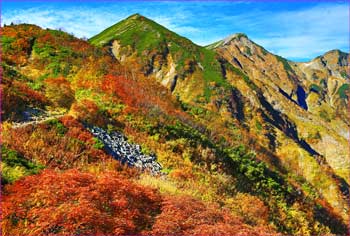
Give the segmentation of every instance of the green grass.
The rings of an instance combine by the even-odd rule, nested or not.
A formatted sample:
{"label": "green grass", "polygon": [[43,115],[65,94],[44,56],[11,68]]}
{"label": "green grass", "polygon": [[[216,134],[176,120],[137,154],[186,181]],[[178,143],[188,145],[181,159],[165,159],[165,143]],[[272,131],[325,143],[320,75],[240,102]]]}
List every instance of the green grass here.
{"label": "green grass", "polygon": [[348,76],[346,72],[347,71],[343,71],[340,73],[343,78],[346,79],[348,78]]}
{"label": "green grass", "polygon": [[308,89],[311,91],[313,91],[317,93],[321,93],[323,89],[318,85],[316,84],[311,84],[310,88]]}
{"label": "green grass", "polygon": [[63,136],[68,130],[60,121],[56,119],[51,119],[53,120],[48,120],[46,123],[56,129],[57,133],[61,136]]}
{"label": "green grass", "polygon": [[293,71],[293,70],[286,59],[280,56],[276,55],[275,54],[276,59],[282,63],[285,70],[288,71]]}
{"label": "green grass", "polygon": [[229,83],[226,81],[221,72],[221,68],[220,64],[216,58],[216,53],[207,49],[203,48],[201,48],[201,54],[202,58],[201,63],[204,69],[203,72],[203,76],[205,83],[205,88],[204,95],[207,101],[209,101],[211,94],[211,90],[209,86],[210,81],[211,82],[215,82],[218,86],[226,88],[229,88]]}
{"label": "green grass", "polygon": [[171,40],[181,44],[186,43],[191,44],[191,41],[171,31],[151,20],[137,14],[134,14],[126,19],[108,28],[97,35],[89,39],[90,43],[97,46],[104,46],[114,39],[119,40],[123,46],[132,44],[140,54],[145,50],[151,50],[160,46],[167,40]]}
{"label": "green grass", "polygon": [[26,159],[18,153],[16,151],[6,148],[8,147],[2,146],[1,150],[2,158],[1,166],[2,172],[1,171],[2,179],[2,183],[5,184],[11,183],[19,179],[24,176],[35,174],[37,174],[40,170],[44,168],[44,166],[39,164],[36,164]]}
{"label": "green grass", "polygon": [[349,93],[350,88],[349,84],[343,84],[343,85],[339,87],[338,92],[337,92],[340,98],[345,99],[349,98],[348,97],[347,93]]}

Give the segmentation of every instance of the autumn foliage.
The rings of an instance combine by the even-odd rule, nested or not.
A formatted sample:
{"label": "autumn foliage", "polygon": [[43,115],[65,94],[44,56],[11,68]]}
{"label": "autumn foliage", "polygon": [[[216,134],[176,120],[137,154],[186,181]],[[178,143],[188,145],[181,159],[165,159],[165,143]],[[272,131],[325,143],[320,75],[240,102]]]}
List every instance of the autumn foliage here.
{"label": "autumn foliage", "polygon": [[[258,236],[279,235],[273,230],[296,235],[320,235],[345,231],[341,218],[331,214],[334,210],[327,201],[302,195],[297,196],[293,189],[303,184],[281,171],[277,156],[265,147],[271,140],[265,137],[273,128],[267,127],[260,113],[257,128],[258,132],[251,132],[255,126],[247,127],[235,122],[226,108],[225,90],[217,90],[221,85],[209,78],[206,82],[211,90],[211,105],[203,96],[192,95],[192,86],[182,88],[180,83],[197,85],[199,75],[195,60],[186,59],[180,67],[177,89],[172,92],[160,83],[155,75],[142,72],[154,70],[150,64],[144,67],[137,58],[132,56],[125,62],[120,62],[110,54],[110,44],[103,48],[93,46],[85,40],[78,39],[60,30],[45,30],[33,25],[4,26],[1,33],[2,61],[2,81],[1,85],[2,119],[7,121],[3,127],[1,136],[3,157],[2,170],[5,187],[2,192],[2,235],[9,235],[156,235],[224,235]],[[123,132],[130,142],[141,145],[142,153],[155,152],[162,167],[161,181],[154,180],[157,184],[145,186],[157,186],[161,193],[151,188],[135,184],[140,176],[138,170],[123,165],[103,150],[104,144],[86,129],[85,124],[94,125],[109,131],[116,130]],[[67,112],[65,116],[35,124],[27,123],[26,113],[35,109],[49,115]],[[164,55],[151,53],[143,56],[157,55],[152,59],[155,69],[166,63]],[[186,73],[193,74],[192,80],[182,78]],[[250,148],[256,156],[245,150],[234,147]],[[299,182],[288,186],[290,180]],[[186,96],[177,94],[181,89]],[[14,120],[22,125],[11,124]],[[331,176],[334,171],[330,170],[327,175]],[[253,117],[247,116],[247,121]]]}
{"label": "autumn foliage", "polygon": [[185,116],[187,115],[179,110],[179,105],[174,102],[174,100],[168,90],[153,81],[146,78],[141,74],[137,75],[137,81],[132,75],[124,76],[117,76],[109,74],[105,76],[102,85],[102,89],[105,93],[117,96],[122,100],[122,102],[128,106],[128,111],[137,111],[135,110],[146,112],[158,110],[160,112],[171,115],[180,115]]}
{"label": "autumn foliage", "polygon": [[70,107],[74,100],[74,93],[72,89],[71,88],[70,84],[65,78],[61,77],[57,78],[50,78],[45,80],[46,85],[45,94],[46,92],[46,97],[52,101],[55,105],[62,107],[70,108]]}
{"label": "autumn foliage", "polygon": [[264,227],[256,227],[254,228],[243,223],[242,219],[231,215],[227,210],[220,209],[219,206],[212,204],[207,204],[189,197],[184,196],[174,197],[166,197],[163,203],[162,212],[157,218],[152,231],[153,235],[167,235],[170,231],[172,235],[229,235],[252,236],[256,236],[279,235],[275,232]]}
{"label": "autumn foliage", "polygon": [[34,126],[30,125],[14,129],[8,130],[3,137],[3,141],[7,143],[9,147],[17,151],[22,154],[30,160],[52,168],[68,169],[75,167],[82,167],[88,164],[102,162],[113,159],[102,150],[96,149],[93,145],[95,142],[91,133],[84,128],[81,123],[77,122],[73,117],[66,116],[61,118],[61,121],[53,120]]}
{"label": "autumn foliage", "polygon": [[71,108],[71,111],[77,119],[83,122],[85,122],[89,124],[93,124],[102,127],[109,123],[109,122],[108,118],[109,114],[98,107],[94,101],[87,99],[83,99],[78,103],[74,103]]}
{"label": "autumn foliage", "polygon": [[50,170],[46,170],[37,175],[27,177],[7,186],[2,200],[3,218],[2,223],[3,235],[126,235],[130,234],[147,235],[203,235],[226,235],[257,236],[278,235],[273,230],[262,227],[254,227],[244,224],[241,218],[232,215],[228,210],[222,209],[217,205],[205,203],[187,196],[166,196],[162,198],[154,189],[140,186],[129,181],[115,172],[106,172],[99,175],[81,172],[74,169],[64,172],[58,172]]}
{"label": "autumn foliage", "polygon": [[137,234],[151,227],[155,216],[160,211],[160,196],[154,190],[137,185],[120,177],[116,172],[107,172],[98,176],[92,174],[79,172],[73,169],[63,173],[47,170],[40,174],[26,178],[6,187],[2,202],[3,217],[2,226],[4,236],[27,235],[114,235]]}
{"label": "autumn foliage", "polygon": [[10,64],[18,64],[22,65],[27,61],[34,38],[33,35],[37,34],[42,30],[38,26],[25,24],[15,28],[10,27],[6,27],[6,30],[2,30],[1,35],[2,41],[2,51],[5,53],[2,56],[2,60]]}
{"label": "autumn foliage", "polygon": [[[22,82],[16,81],[17,80],[12,81],[5,76],[2,79],[1,89],[0,94],[1,92],[1,101],[2,105],[1,109],[3,121],[5,119],[10,119],[15,120],[21,117],[22,113],[26,107],[30,106],[43,107],[49,104],[49,100],[42,94],[32,89]],[[12,108],[16,107],[16,109]]]}

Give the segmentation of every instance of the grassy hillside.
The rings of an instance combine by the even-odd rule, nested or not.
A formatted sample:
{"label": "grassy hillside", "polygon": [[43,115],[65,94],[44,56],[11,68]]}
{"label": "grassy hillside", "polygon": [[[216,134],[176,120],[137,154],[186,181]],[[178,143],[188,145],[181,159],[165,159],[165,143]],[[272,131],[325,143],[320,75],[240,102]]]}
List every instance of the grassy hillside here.
{"label": "grassy hillside", "polygon": [[122,45],[121,52],[126,51],[130,48],[133,53],[136,53],[137,58],[142,60],[140,62],[145,65],[150,72],[154,69],[156,60],[160,64],[166,64],[168,55],[171,55],[176,65],[176,71],[180,77],[184,78],[191,74],[196,70],[198,70],[205,82],[203,94],[208,100],[211,94],[209,86],[210,82],[218,83],[221,86],[228,86],[223,77],[220,64],[216,58],[216,53],[203,47],[197,45],[185,38],[167,29],[153,21],[139,14],[135,14],[110,27],[93,37],[89,39],[90,43],[97,46],[110,46],[115,39]]}

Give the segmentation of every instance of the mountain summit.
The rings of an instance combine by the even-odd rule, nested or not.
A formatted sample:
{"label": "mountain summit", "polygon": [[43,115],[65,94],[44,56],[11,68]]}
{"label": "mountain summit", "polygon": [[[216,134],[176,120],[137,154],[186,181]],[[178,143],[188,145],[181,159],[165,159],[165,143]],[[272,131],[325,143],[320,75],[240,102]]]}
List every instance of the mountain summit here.
{"label": "mountain summit", "polygon": [[103,46],[109,43],[111,40],[118,39],[123,43],[132,42],[137,45],[138,50],[149,49],[156,46],[160,42],[167,40],[181,41],[190,42],[191,41],[169,30],[157,23],[139,14],[133,14],[127,18],[115,24],[98,34],[89,39],[89,42],[97,46]]}
{"label": "mountain summit", "polygon": [[220,47],[226,45],[234,39],[238,39],[239,41],[243,36],[243,38],[248,39],[248,36],[246,34],[240,33],[236,33],[231,35],[230,35],[227,37],[223,39],[211,44],[207,46],[205,46],[209,49],[214,49],[218,47]]}
{"label": "mountain summit", "polygon": [[[92,44],[102,47],[104,46],[109,47],[114,56],[125,64],[125,65],[135,60],[142,66],[141,71],[146,75],[152,75],[160,82],[176,94],[182,94],[184,99],[187,101],[203,96],[206,100],[211,93],[209,87],[210,81],[222,84],[226,83],[222,76],[222,71],[220,63],[215,58],[216,54],[212,51],[197,45],[191,41],[171,31],[151,20],[138,14],[135,14],[101,32],[89,40]],[[185,81],[184,78],[190,78]]]}

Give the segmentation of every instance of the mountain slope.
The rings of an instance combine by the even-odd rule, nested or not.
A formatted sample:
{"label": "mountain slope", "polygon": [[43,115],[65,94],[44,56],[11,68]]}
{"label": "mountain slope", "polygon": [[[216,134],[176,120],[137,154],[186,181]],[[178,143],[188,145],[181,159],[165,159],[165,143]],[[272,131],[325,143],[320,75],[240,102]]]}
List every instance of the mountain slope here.
{"label": "mountain slope", "polygon": [[[36,197],[38,192],[45,190],[52,195],[61,184],[50,184],[50,179],[63,178],[62,183],[88,178],[91,183],[103,181],[110,171],[119,175],[109,181],[119,181],[121,186],[134,182],[146,195],[140,194],[155,205],[154,210],[133,218],[125,208],[130,203],[135,211],[145,209],[131,188],[125,188],[119,197],[126,201],[108,201],[107,207],[98,205],[95,199],[88,199],[99,212],[98,217],[107,216],[108,222],[127,220],[133,224],[123,224],[120,229],[131,234],[139,233],[152,234],[173,232],[184,235],[191,235],[196,232],[216,233],[229,232],[263,235],[282,233],[293,235],[345,234],[347,217],[346,186],[310,144],[301,137],[299,126],[286,111],[276,107],[275,101],[281,100],[281,106],[290,105],[299,113],[307,112],[297,101],[271,89],[271,83],[259,83],[242,61],[236,64],[223,54],[198,46],[140,15],[133,15],[90,40],[95,46],[60,31],[44,30],[32,25],[4,26],[3,36],[7,37],[2,43],[6,49],[2,65],[4,73],[2,93],[6,98],[2,138],[7,156],[7,180],[5,193],[8,213],[4,222],[5,233],[18,232],[28,233],[28,219],[38,231],[30,231],[34,236],[40,232],[73,233],[91,229],[93,236],[99,230],[106,230],[106,234],[111,234],[110,227],[99,229],[86,219],[87,228],[81,229],[66,203],[74,206],[77,211],[87,204],[70,195],[69,202],[63,202],[59,193],[49,202],[39,197],[31,198],[25,215],[15,224],[11,217],[26,200],[20,197],[23,192]],[[141,155],[162,165],[162,175],[156,176],[147,173],[147,168],[141,168],[143,173],[119,163],[124,161],[129,164]],[[72,216],[72,223],[61,224],[53,218],[50,225],[36,225],[38,218],[29,218],[36,208],[41,213],[59,209],[59,214]],[[268,73],[275,74],[274,67],[278,67],[280,76],[291,73],[285,69],[289,64],[271,63]],[[286,78],[282,89],[294,88],[297,78]],[[29,120],[49,115],[52,119],[35,124]],[[88,187],[98,192],[94,196],[110,196],[92,185]],[[122,209],[118,215],[109,214],[110,207]],[[40,185],[29,187],[37,178],[44,178]],[[43,168],[50,170],[31,177],[24,177],[38,172]],[[118,191],[118,186],[109,186],[108,192]],[[49,205],[57,201],[63,205]],[[12,204],[14,198],[20,204]],[[12,104],[13,98],[20,102]],[[40,208],[33,203],[40,202]],[[7,185],[11,180],[15,185]]]}
{"label": "mountain slope", "polygon": [[[202,57],[194,57],[194,70],[181,74],[183,67],[169,67],[165,66],[183,58],[175,57],[171,50],[165,50],[173,60],[159,60],[154,54],[163,54],[163,49],[157,48],[143,50],[139,43],[153,42],[154,35],[166,35],[158,43],[164,42],[168,45],[176,44],[181,46],[183,55],[188,51],[188,47],[194,48],[190,51],[201,51],[205,49],[187,41],[186,45],[180,44],[176,34],[168,31],[145,17],[135,15],[119,23],[114,27],[109,28],[108,32],[111,36],[114,28],[114,37],[107,37],[102,45],[110,49],[115,57],[125,64],[136,59],[142,62],[147,55],[152,65],[162,65],[158,67],[153,67],[146,75],[155,79],[165,85],[178,96],[181,102],[190,107],[199,107],[204,110],[206,115],[197,114],[197,119],[212,128],[216,126],[211,132],[215,133],[214,129],[220,129],[220,134],[227,138],[232,146],[237,141],[245,143],[259,153],[260,159],[279,169],[273,159],[277,158],[283,169],[305,179],[315,187],[324,198],[348,221],[349,204],[342,198],[349,198],[349,166],[347,138],[348,134],[344,131],[348,130],[347,117],[345,110],[347,103],[346,98],[347,82],[344,77],[347,54],[340,53],[342,66],[322,66],[320,71],[330,71],[324,79],[331,81],[327,76],[330,72],[337,74],[337,85],[333,90],[341,89],[341,96],[337,93],[327,93],[327,88],[316,92],[319,85],[315,85],[306,78],[310,73],[302,70],[300,64],[291,62],[279,56],[272,54],[253,42],[245,34],[236,34],[208,46],[206,50],[212,50],[217,53],[209,59],[211,65],[219,63],[220,70],[215,70],[219,83],[215,82],[211,76],[205,79],[205,74],[211,73],[206,66],[202,66]],[[238,133],[243,136],[243,140],[229,138],[238,135],[226,128],[228,123],[234,124],[239,128]],[[182,75],[183,80],[175,80],[175,88],[167,85],[168,74],[177,75]],[[319,93],[324,100],[323,105],[315,105],[314,93]],[[203,86],[203,81],[210,81],[205,86],[203,96],[197,88]],[[105,32],[94,37],[89,41],[96,43],[96,38],[103,38]],[[135,40],[124,40],[124,36],[133,35]],[[180,85],[189,83],[194,82],[196,88]],[[145,28],[127,27],[132,24],[145,26]],[[195,99],[188,99],[189,94],[198,94]],[[329,108],[331,100],[338,104]],[[331,120],[327,121],[328,113],[333,114]],[[113,50],[113,44],[118,44],[118,50]],[[324,145],[332,147],[324,151]],[[277,157],[271,158],[272,153]],[[136,39],[145,39],[141,42]],[[147,32],[152,32],[152,37]]]}
{"label": "mountain slope", "polygon": [[[292,147],[289,140],[277,133],[269,133],[269,140],[274,142],[275,154],[285,157],[280,161],[294,172],[301,173],[309,181],[320,190],[325,197],[336,207],[340,199],[334,200],[333,193],[325,191],[326,185],[320,187],[323,183],[319,181],[319,176],[315,175],[315,165],[319,165],[322,172],[333,172],[338,176],[335,183],[331,184],[333,186],[340,182],[340,189],[347,198],[349,197],[350,166],[348,141],[349,137],[349,116],[347,112],[349,77],[346,72],[350,55],[337,51],[332,51],[307,63],[295,63],[270,53],[260,46],[256,44],[244,35],[238,34],[208,46],[216,51],[234,66],[243,70],[260,91],[266,101],[253,94],[246,97],[255,108],[264,107],[266,102],[270,105],[268,109],[276,111],[285,115],[283,119],[287,121],[289,127],[285,133],[282,123],[275,119],[264,118],[275,127],[274,130],[278,132],[282,131],[296,142],[301,148]],[[305,155],[316,159],[315,163],[308,161]],[[300,148],[305,149],[302,154]]]}
{"label": "mountain slope", "polygon": [[220,63],[215,58],[216,54],[211,51],[199,46],[156,23],[138,14],[135,14],[120,22],[88,40],[93,44],[97,46],[107,46],[118,60],[127,64],[135,60],[142,66],[141,71],[146,75],[152,75],[160,82],[175,94],[182,94],[183,99],[187,101],[198,99],[208,99],[212,92],[210,88],[210,82],[214,82],[224,86],[226,81],[222,78]]}
{"label": "mountain slope", "polygon": [[[184,235],[191,235],[195,232],[206,232],[210,233],[237,232],[261,235],[276,234],[277,226],[268,225],[268,208],[262,200],[248,193],[234,194],[236,173],[243,177],[239,172],[226,175],[222,170],[224,163],[215,170],[214,166],[219,154],[214,154],[219,148],[209,140],[204,127],[183,110],[180,103],[164,87],[135,71],[131,71],[109,55],[108,51],[90,45],[86,42],[60,31],[44,30],[36,26],[23,24],[4,27],[2,44],[6,46],[1,66],[4,72],[1,87],[1,95],[7,99],[3,101],[2,152],[4,158],[2,164],[2,209],[6,209],[2,217],[2,235],[34,235],[51,233],[67,235],[84,233],[92,235],[109,234],[137,234],[154,235],[167,232],[174,232]],[[135,152],[131,148],[162,163],[164,173],[159,176],[152,176],[145,167],[142,172],[123,164],[123,151],[132,162]],[[254,202],[259,204],[261,211],[251,212],[247,216],[233,206],[242,200],[247,207]],[[231,156],[236,157],[245,155],[247,151],[242,150]],[[222,207],[218,203],[228,200],[228,196],[234,197]],[[207,153],[207,161],[201,158],[201,152]],[[180,226],[186,219],[190,219],[185,227]],[[90,215],[85,218],[88,205]],[[121,133],[125,136],[121,141],[119,137]],[[113,142],[113,149],[107,146]],[[96,225],[96,218],[102,221]],[[150,209],[148,203],[155,204]],[[171,225],[179,225],[175,230]],[[164,222],[170,225],[164,228]],[[251,162],[252,168],[257,163]],[[255,184],[245,179],[246,183]],[[191,208],[196,203],[196,209]]]}
{"label": "mountain slope", "polygon": [[[350,169],[350,163],[348,160],[348,149],[347,140],[350,136],[347,132],[349,125],[349,116],[346,110],[348,103],[347,89],[349,85],[349,80],[346,71],[349,55],[338,51],[333,51],[326,54],[307,63],[294,63],[269,53],[244,36],[239,37],[233,37],[221,43],[216,43],[216,50],[235,66],[240,66],[257,86],[264,89],[264,93],[269,101],[275,108],[288,116],[296,125],[300,138],[308,142],[313,149],[325,157],[333,169],[349,183],[350,179],[349,173]],[[323,146],[329,146],[330,149],[324,150]],[[338,150],[334,154],[329,150]],[[319,138],[313,138],[316,134]]]}

